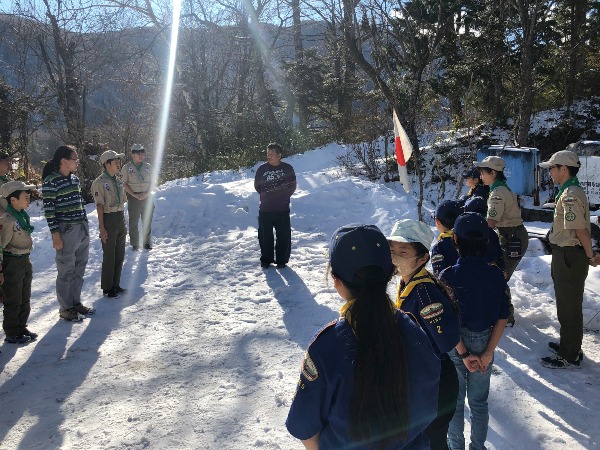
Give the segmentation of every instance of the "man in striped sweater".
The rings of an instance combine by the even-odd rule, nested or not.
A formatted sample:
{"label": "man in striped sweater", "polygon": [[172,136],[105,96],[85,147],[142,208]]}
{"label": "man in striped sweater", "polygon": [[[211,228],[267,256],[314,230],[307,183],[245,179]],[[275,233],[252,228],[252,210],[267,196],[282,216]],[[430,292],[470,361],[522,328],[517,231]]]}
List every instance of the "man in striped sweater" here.
{"label": "man in striped sweater", "polygon": [[89,229],[78,177],[73,174],[77,169],[79,161],[75,147],[69,146],[60,146],[55,153],[53,159],[44,166],[42,191],[45,216],[52,235],[53,247],[56,251],[57,277],[56,284],[57,298],[60,306],[59,314],[62,319],[69,321],[81,321],[81,315],[87,315],[95,313],[94,309],[81,304],[81,294],[89,251]]}

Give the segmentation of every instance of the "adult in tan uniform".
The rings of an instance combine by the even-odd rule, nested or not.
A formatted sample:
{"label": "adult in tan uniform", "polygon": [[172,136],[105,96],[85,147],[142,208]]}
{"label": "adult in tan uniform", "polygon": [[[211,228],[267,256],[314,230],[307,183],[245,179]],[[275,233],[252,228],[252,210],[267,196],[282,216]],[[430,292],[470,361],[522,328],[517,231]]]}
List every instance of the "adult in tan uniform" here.
{"label": "adult in tan uniform", "polygon": [[[10,181],[8,175],[11,170],[11,156],[4,152],[0,152],[0,188],[4,184]],[[7,203],[6,199],[0,194],[0,215],[2,215],[6,209]]]}
{"label": "adult in tan uniform", "polygon": [[592,250],[589,204],[584,190],[580,187],[577,175],[580,165],[579,157],[574,153],[566,150],[555,153],[547,162],[540,163],[539,166],[548,170],[554,183],[561,186],[555,198],[555,208],[553,222],[549,237],[552,252],[551,273],[554,285],[558,320],[560,324],[560,342],[549,342],[548,347],[557,355],[542,358],[541,362],[546,367],[554,369],[570,369],[579,368],[583,357],[581,346],[583,338],[583,319],[582,306],[585,282],[590,265],[595,266],[600,262],[600,256]]}
{"label": "adult in tan uniform", "polygon": [[100,236],[102,242],[103,254],[101,285],[104,296],[115,297],[126,290],[120,287],[120,282],[125,253],[126,230],[124,216],[124,209],[125,195],[122,182],[117,176],[121,167],[121,159],[126,155],[107,150],[100,157],[100,161],[103,166],[103,172],[92,184],[92,193],[97,209]]}
{"label": "adult in tan uniform", "polygon": [[150,164],[144,161],[145,157],[145,148],[139,144],[133,144],[131,148],[131,154],[132,162],[125,164],[121,170],[121,177],[127,197],[127,202],[129,221],[129,232],[130,244],[133,250],[139,250],[139,234],[138,223],[141,217],[142,225],[142,240],[144,249],[151,249],[151,225],[154,208],[153,198],[150,191],[152,171]]}
{"label": "adult in tan uniform", "polygon": [[[524,226],[516,194],[511,191],[506,182],[506,177],[504,173],[506,163],[501,157],[489,156],[480,162],[474,162],[475,166],[479,167],[481,179],[485,185],[489,186],[487,221],[489,226],[497,231],[502,249],[505,266],[505,277],[508,282],[526,251],[528,247],[528,233]],[[510,314],[506,322],[511,326],[515,323],[513,306],[511,301],[509,306]]]}
{"label": "adult in tan uniform", "polygon": [[27,185],[21,181],[10,181],[0,186],[0,192],[7,201],[6,211],[0,216],[0,284],[4,287],[5,295],[3,313],[3,329],[6,335],[5,342],[16,344],[21,344],[37,338],[37,334],[27,330],[27,323],[30,312],[30,304],[32,277],[32,267],[29,256],[33,248],[33,242],[31,236],[34,227],[30,223],[30,218],[26,211],[30,203],[30,190],[34,189],[35,185]]}

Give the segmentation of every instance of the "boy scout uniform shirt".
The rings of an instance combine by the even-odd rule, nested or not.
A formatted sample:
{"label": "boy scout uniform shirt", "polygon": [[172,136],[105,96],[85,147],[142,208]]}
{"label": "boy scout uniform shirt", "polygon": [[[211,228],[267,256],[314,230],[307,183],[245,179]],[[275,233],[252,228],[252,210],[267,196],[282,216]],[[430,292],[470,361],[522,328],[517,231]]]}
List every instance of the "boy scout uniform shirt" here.
{"label": "boy scout uniform shirt", "polygon": [[104,206],[103,213],[110,213],[122,211],[124,210],[125,195],[122,181],[118,177],[110,178],[103,172],[99,177],[95,179],[92,185],[92,194],[96,205],[100,204]]}
{"label": "boy scout uniform shirt", "polygon": [[438,241],[432,246],[431,253],[431,262],[433,271],[436,276],[446,268],[455,264],[458,258],[458,253],[453,242],[453,230],[449,230],[444,232],[438,237]]}
{"label": "boy scout uniform shirt", "polygon": [[[357,442],[351,440],[348,431],[350,401],[353,393],[354,359],[356,352],[356,338],[351,327],[344,318],[332,322],[319,331],[310,343],[303,362],[296,392],[286,422],[286,426],[291,435],[302,440],[308,439],[319,433],[319,450],[350,448],[361,450],[380,448],[381,443]],[[387,443],[386,449],[390,450],[407,448],[414,449],[429,449],[429,443],[422,433],[437,414],[440,362],[436,356],[425,333],[404,313],[396,311],[395,315],[396,323],[402,337],[406,354],[408,382],[408,397],[407,401],[409,421],[406,440],[399,442]]]}
{"label": "boy scout uniform shirt", "polygon": [[5,212],[0,218],[0,261],[3,261],[3,253],[7,252],[17,255],[25,255],[30,253],[33,249],[33,242],[30,233],[22,229],[20,225],[14,216],[8,212]]}
{"label": "boy scout uniform shirt", "polygon": [[521,212],[518,205],[517,196],[505,186],[497,186],[490,194],[488,200],[488,208],[487,219],[491,219],[497,221],[496,228],[510,227],[515,227],[522,224]]}
{"label": "boy scout uniform shirt", "polygon": [[400,282],[396,299],[396,307],[413,316],[428,336],[438,357],[452,350],[460,340],[460,332],[458,319],[454,312],[451,301],[440,289],[424,268],[407,283]]}
{"label": "boy scout uniform shirt", "polygon": [[128,184],[131,190],[136,194],[145,193],[149,191],[151,183],[151,175],[152,173],[150,164],[143,161],[139,171],[132,162],[129,163],[125,164],[121,170],[121,179],[124,184]]}
{"label": "boy scout uniform shirt", "polygon": [[458,304],[460,326],[474,332],[481,332],[490,329],[499,319],[507,319],[509,315],[509,301],[506,293],[507,287],[503,274],[498,268],[487,264],[482,257],[473,257],[459,257],[457,264],[444,270],[439,279],[451,289]]}
{"label": "boy scout uniform shirt", "polygon": [[549,237],[550,243],[563,247],[576,246],[582,245],[576,235],[575,230],[580,229],[586,229],[591,232],[589,205],[585,192],[580,186],[573,185],[566,188],[556,203],[555,207],[553,225]]}

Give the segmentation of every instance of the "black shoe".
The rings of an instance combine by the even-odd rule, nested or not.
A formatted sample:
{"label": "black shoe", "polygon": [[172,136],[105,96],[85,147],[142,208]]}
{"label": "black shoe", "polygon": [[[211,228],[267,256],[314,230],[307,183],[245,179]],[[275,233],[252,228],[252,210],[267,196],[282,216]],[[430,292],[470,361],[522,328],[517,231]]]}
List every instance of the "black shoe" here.
{"label": "black shoe", "polygon": [[568,361],[564,359],[557,355],[553,357],[547,357],[541,358],[541,364],[545,367],[552,369],[581,369],[581,364],[579,360],[575,361]]}
{"label": "black shoe", "polygon": [[112,287],[114,288],[112,289],[118,294],[124,293],[128,290],[120,287],[121,286]]}
{"label": "black shoe", "polygon": [[147,250],[151,250],[152,248],[153,247],[149,244],[146,244],[142,247]]}
{"label": "black shoe", "polygon": [[137,251],[139,250],[139,246],[132,246],[132,251]]}
{"label": "black shoe", "polygon": [[261,262],[261,267],[264,268],[269,268],[271,265],[271,263]]}
{"label": "black shoe", "polygon": [[21,329],[21,334],[25,336],[27,336],[32,340],[33,340],[37,339],[38,335],[37,333],[34,333],[29,330],[26,327]]}
{"label": "black shoe", "polygon": [[114,289],[116,288],[113,288],[109,290],[103,290],[103,295],[110,298],[114,298],[118,297],[119,293]]}
{"label": "black shoe", "polygon": [[25,336],[23,334],[12,336],[6,336],[4,341],[8,343],[15,344],[22,344],[27,342],[31,339],[30,338],[29,336]]}
{"label": "black shoe", "polygon": [[282,264],[278,263],[277,266],[278,269],[282,269],[287,267],[287,265],[286,264]]}
{"label": "black shoe", "polygon": [[[548,342],[548,348],[556,354],[558,354],[559,349],[560,345],[559,343],[550,341],[552,342]],[[579,362],[583,361],[584,355],[583,351],[580,348],[577,359]]]}

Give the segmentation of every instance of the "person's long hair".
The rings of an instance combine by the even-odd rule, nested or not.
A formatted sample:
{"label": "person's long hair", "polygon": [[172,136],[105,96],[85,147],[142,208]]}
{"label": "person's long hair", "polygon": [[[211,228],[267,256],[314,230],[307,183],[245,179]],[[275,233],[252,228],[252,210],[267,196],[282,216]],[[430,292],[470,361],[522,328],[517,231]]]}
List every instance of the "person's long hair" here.
{"label": "person's long hair", "polygon": [[72,153],[76,152],[76,148],[71,145],[63,145],[58,147],[54,154],[52,159],[45,164],[43,169],[42,176],[42,180],[44,180],[51,174],[60,170],[60,164],[62,159],[67,159],[71,158]]}
{"label": "person's long hair", "polygon": [[402,337],[396,323],[395,310],[386,291],[391,275],[384,275],[380,267],[372,266],[360,269],[356,274],[352,284],[343,282],[350,292],[354,301],[349,309],[350,321],[357,339],[357,348],[355,357],[353,391],[350,404],[349,420],[349,433],[351,438],[357,441],[365,441],[380,442],[383,449],[387,443],[395,442],[406,438],[409,420],[408,413],[408,392],[409,384],[407,367],[408,363]]}

